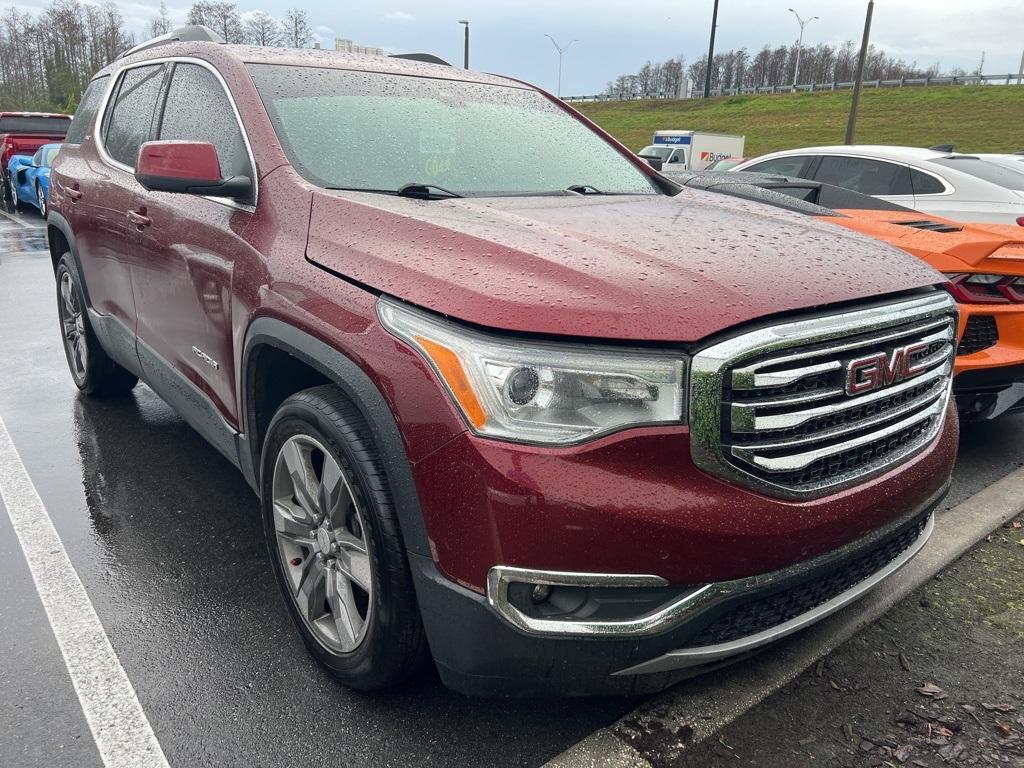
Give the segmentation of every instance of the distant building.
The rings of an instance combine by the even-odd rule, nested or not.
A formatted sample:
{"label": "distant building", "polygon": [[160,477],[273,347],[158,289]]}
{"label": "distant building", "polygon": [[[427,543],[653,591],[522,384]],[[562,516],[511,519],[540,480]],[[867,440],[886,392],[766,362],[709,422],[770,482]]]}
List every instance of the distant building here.
{"label": "distant building", "polygon": [[363,46],[354,44],[352,40],[347,39],[335,38],[335,50],[341,52],[380,56],[384,56],[384,49],[377,47]]}

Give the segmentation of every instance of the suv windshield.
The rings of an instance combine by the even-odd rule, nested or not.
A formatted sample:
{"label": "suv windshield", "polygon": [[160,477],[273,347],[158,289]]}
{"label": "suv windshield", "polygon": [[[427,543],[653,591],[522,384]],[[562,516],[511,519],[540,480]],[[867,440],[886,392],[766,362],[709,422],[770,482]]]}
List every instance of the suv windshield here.
{"label": "suv windshield", "polygon": [[289,161],[303,177],[320,187],[395,192],[408,184],[431,185],[462,195],[543,194],[584,186],[606,194],[657,194],[649,179],[612,145],[537,91],[525,88],[347,70],[254,64],[249,68]]}

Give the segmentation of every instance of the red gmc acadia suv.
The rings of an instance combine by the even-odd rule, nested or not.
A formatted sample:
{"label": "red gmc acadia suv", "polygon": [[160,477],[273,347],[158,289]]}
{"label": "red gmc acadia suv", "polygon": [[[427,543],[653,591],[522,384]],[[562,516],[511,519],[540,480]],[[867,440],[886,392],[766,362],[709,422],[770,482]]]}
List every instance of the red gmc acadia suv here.
{"label": "red gmc acadia suv", "polygon": [[141,378],[240,469],[260,499],[272,564],[295,624],[310,652],[343,683],[365,690],[395,684],[431,656],[447,686],[476,696],[650,692],[761,647],[847,604],[905,563],[927,540],[955,458],[958,426],[949,399],[956,307],[930,267],[887,246],[785,210],[675,186],[563,102],[523,82],[403,58],[228,46],[202,28],[185,28],[130,52],[93,78],[53,170],[48,231],[67,357],[76,385],[89,396],[125,395]]}

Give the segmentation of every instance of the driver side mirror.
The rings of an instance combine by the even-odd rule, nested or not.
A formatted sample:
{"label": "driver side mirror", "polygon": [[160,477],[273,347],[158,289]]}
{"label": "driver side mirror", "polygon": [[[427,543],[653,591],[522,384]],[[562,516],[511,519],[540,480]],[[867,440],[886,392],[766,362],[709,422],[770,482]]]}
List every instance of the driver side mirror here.
{"label": "driver side mirror", "polygon": [[246,176],[222,177],[220,164],[216,149],[211,143],[180,141],[151,141],[141,145],[136,166],[135,177],[143,187],[150,191],[155,191],[241,199],[249,198],[252,191],[253,181]]}

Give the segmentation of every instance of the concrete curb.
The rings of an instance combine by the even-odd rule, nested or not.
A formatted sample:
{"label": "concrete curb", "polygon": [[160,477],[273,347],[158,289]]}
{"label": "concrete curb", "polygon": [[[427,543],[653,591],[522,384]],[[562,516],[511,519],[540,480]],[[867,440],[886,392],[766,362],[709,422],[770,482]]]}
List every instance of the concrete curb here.
{"label": "concrete curb", "polygon": [[948,511],[939,514],[933,536],[923,550],[902,569],[857,602],[756,657],[716,673],[689,681],[648,701],[607,728],[597,731],[546,763],[547,768],[650,768],[667,763],[689,746],[704,741],[783,686],[878,618],[996,529],[1024,511],[1024,467],[1013,472]]}

